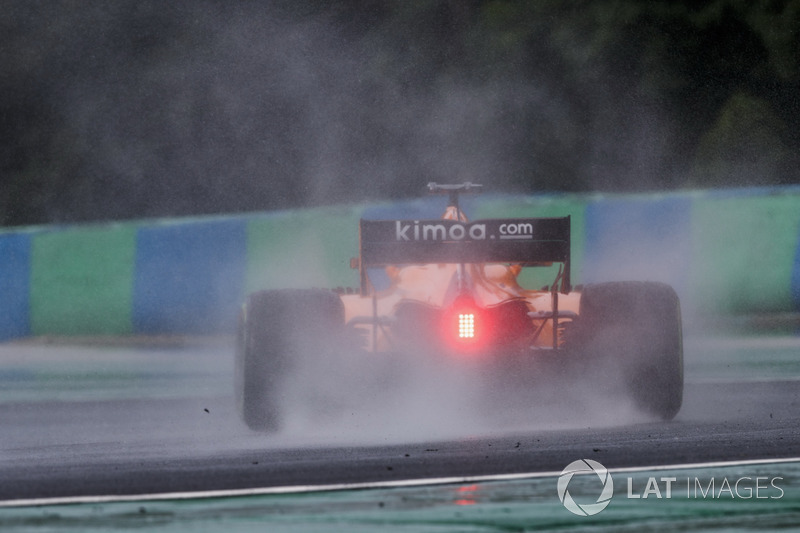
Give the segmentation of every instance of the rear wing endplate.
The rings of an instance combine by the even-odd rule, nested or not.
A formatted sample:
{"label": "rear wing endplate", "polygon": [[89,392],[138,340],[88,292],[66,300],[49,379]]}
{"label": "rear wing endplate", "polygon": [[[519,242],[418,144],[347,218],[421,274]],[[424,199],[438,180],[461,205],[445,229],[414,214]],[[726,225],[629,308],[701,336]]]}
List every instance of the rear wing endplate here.
{"label": "rear wing endplate", "polygon": [[545,263],[563,263],[561,291],[570,292],[570,216],[559,218],[526,218],[477,220],[469,223],[450,220],[360,220],[360,259],[357,266],[360,272],[362,295],[367,293],[367,268],[404,264],[459,263],[517,263],[530,266]]}

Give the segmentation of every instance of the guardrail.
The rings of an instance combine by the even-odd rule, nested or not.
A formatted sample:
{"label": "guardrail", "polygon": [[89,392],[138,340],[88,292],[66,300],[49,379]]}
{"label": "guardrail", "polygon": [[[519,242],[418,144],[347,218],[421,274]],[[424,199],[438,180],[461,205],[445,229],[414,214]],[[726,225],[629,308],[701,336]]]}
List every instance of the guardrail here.
{"label": "guardrail", "polygon": [[[358,218],[436,218],[444,208],[444,199],[432,197],[418,200],[379,205],[334,207],[264,213],[115,223],[33,227],[0,232],[0,340],[33,335],[210,334],[231,332],[244,294],[260,288],[357,286],[359,274],[349,268],[349,258],[358,254]],[[474,218],[572,215],[572,248],[573,284],[618,279],[644,279],[668,282],[680,293],[686,313],[732,314],[800,311],[800,187],[681,192],[650,195],[611,195],[477,196],[464,199],[462,208]],[[551,282],[552,272],[531,269],[524,281],[534,288]]]}

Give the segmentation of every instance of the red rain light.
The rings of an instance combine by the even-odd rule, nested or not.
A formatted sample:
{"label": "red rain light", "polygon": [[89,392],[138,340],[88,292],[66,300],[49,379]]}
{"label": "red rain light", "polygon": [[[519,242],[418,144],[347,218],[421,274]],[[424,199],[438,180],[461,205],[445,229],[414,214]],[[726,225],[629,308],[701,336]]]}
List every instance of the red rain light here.
{"label": "red rain light", "polygon": [[486,313],[474,303],[471,298],[465,298],[458,299],[444,315],[443,332],[445,337],[452,348],[460,351],[478,348],[487,340],[488,326],[486,322]]}
{"label": "red rain light", "polygon": [[459,313],[458,318],[458,337],[461,339],[470,339],[475,338],[475,313]]}

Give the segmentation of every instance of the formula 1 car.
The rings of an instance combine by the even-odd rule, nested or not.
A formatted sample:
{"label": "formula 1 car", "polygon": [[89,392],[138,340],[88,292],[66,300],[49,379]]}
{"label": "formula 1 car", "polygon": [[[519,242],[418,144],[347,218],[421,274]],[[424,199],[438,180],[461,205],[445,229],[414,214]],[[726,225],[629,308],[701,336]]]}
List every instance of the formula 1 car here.
{"label": "formula 1 car", "polygon": [[[676,291],[663,283],[623,281],[572,287],[570,273],[570,217],[468,220],[459,205],[459,194],[480,191],[478,184],[439,185],[431,182],[429,190],[450,197],[441,220],[360,220],[360,254],[350,265],[359,272],[360,288],[344,290],[302,289],[262,290],[248,296],[240,314],[236,351],[236,394],[240,413],[251,430],[274,431],[282,426],[290,394],[318,395],[319,384],[291,378],[297,367],[305,364],[329,369],[344,368],[336,359],[366,353],[359,364],[345,366],[348,373],[358,373],[378,361],[399,360],[412,356],[450,361],[455,365],[478,365],[487,368],[507,367],[513,374],[524,368],[542,369],[556,367],[561,374],[578,373],[591,379],[596,372],[615,376],[609,383],[651,417],[669,421],[681,409],[683,388],[683,356],[680,306]],[[558,266],[553,283],[536,291],[521,287],[518,279],[523,267]],[[371,279],[379,272],[388,281],[382,289]],[[378,395],[389,377],[371,392]]]}

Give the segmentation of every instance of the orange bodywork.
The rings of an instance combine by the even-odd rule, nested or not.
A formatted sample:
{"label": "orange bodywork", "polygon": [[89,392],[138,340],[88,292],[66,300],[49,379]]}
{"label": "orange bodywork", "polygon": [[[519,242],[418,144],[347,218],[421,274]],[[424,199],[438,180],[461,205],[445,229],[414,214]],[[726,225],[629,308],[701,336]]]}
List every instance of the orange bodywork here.
{"label": "orange bodywork", "polygon": [[[454,280],[458,277],[460,267],[464,279],[469,280],[469,292],[475,304],[481,308],[492,308],[511,301],[523,302],[529,312],[549,312],[553,310],[553,292],[541,290],[528,290],[519,285],[518,278],[523,266],[516,264],[490,263],[467,263],[462,266],[453,263],[430,264],[390,265],[384,268],[389,281],[388,289],[373,290],[368,294],[344,294],[340,297],[344,305],[346,322],[363,330],[367,350],[379,352],[392,350],[392,326],[377,325],[370,317],[393,317],[398,304],[409,301],[444,310],[452,303]],[[531,329],[537,332],[532,345],[536,347],[550,347],[554,345],[552,319],[530,317]],[[578,313],[580,294],[576,292],[558,295],[558,309],[560,313]],[[466,218],[453,207],[448,207],[442,219],[466,222]]]}

